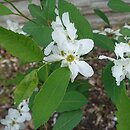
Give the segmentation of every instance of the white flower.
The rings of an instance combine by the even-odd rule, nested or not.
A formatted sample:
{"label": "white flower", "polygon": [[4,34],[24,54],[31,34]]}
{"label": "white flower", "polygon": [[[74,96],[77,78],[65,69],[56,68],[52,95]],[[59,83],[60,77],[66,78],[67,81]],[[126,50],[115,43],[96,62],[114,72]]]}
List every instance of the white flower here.
{"label": "white flower", "polygon": [[108,34],[114,34],[114,30],[110,28],[105,28],[104,31],[105,32]]}
{"label": "white flower", "polygon": [[126,43],[122,43],[122,42],[119,44],[116,43],[115,49],[115,53],[118,59],[120,56],[120,58],[124,58],[124,57],[129,55],[130,51],[130,45]]}
{"label": "white flower", "polygon": [[62,15],[62,21],[59,16],[56,17],[56,21],[54,22],[52,22],[52,27],[54,30],[52,33],[53,42],[52,42],[45,48],[44,53],[47,56],[43,59],[48,62],[52,62],[61,61],[61,67],[69,67],[69,68],[71,72],[71,77],[72,83],[78,74],[79,73],[86,77],[91,77],[93,74],[94,73],[92,68],[89,64],[82,60],[81,59],[80,57],[88,53],[93,49],[94,45],[94,44],[93,40],[89,39],[86,39],[76,40],[78,36],[76,35],[77,30],[74,26],[74,24],[70,22],[69,16],[68,12]]}
{"label": "white flower", "polygon": [[57,43],[61,43],[66,41],[69,40],[74,41],[77,37],[77,33],[76,35],[77,30],[74,26],[74,24],[70,22],[69,15],[68,11],[66,14],[65,12],[62,16],[62,21],[59,16],[56,17],[56,21],[52,22],[52,27],[54,30],[52,34],[52,36],[53,40]]}
{"label": "white flower", "polygon": [[129,80],[130,78],[130,58],[125,58],[127,59],[123,59],[115,60],[114,62],[114,66],[112,67],[113,77],[117,78],[116,79],[116,82],[119,87],[121,81],[126,78],[124,77],[127,77]]}
{"label": "white flower", "polygon": [[92,40],[88,39],[81,39],[83,40],[76,41],[76,43],[74,44],[70,42],[70,43],[63,44],[59,45],[56,45],[51,43],[51,47],[50,45],[45,49],[44,53],[46,56],[46,54],[50,55],[46,57],[43,59],[48,62],[52,62],[61,61],[61,67],[65,67],[68,66],[72,74],[71,77],[72,83],[78,74],[78,72],[85,76],[86,77],[91,77],[93,74],[93,70],[91,66],[89,66],[89,64],[84,61],[80,61],[80,56],[84,55],[91,51],[93,47],[94,44]]}
{"label": "white flower", "polygon": [[118,29],[114,31],[115,39],[115,40],[119,40],[117,39],[121,36],[124,36],[120,33],[120,29]]}
{"label": "white flower", "polygon": [[102,34],[103,35],[107,35],[106,32],[98,30],[93,30],[93,33]]}
{"label": "white flower", "polygon": [[117,59],[112,58],[105,56],[101,55],[103,56],[99,56],[99,59],[107,59],[111,61],[113,61],[114,65],[112,68],[112,73],[113,77],[115,77],[117,85],[119,86],[121,81],[127,77],[129,80],[130,78],[130,58],[126,58],[126,55],[127,57],[130,51],[130,46],[128,44],[124,43],[119,43],[121,44],[116,44],[115,51],[115,53],[117,57]]}
{"label": "white flower", "polygon": [[118,40],[119,36],[122,36],[121,32],[120,34],[120,29],[116,30],[114,30],[110,28],[106,28],[102,31],[98,30],[93,30],[93,34],[94,33],[105,35],[113,35],[114,39]]}
{"label": "white flower", "polygon": [[27,35],[25,34],[27,33],[23,32],[22,27],[23,29],[23,25],[20,26],[19,23],[13,22],[11,20],[7,20],[7,28],[12,31],[20,34]]}
{"label": "white flower", "polygon": [[130,29],[130,26],[126,23],[125,22],[124,28]]}
{"label": "white flower", "polygon": [[30,110],[28,106],[28,101],[27,100],[23,100],[23,102],[21,102],[17,109],[18,109],[18,110],[20,114],[20,119],[21,117],[24,121],[28,121],[31,120],[31,113],[30,115],[29,110]]}
{"label": "white flower", "polygon": [[5,130],[18,130],[22,128],[20,127],[24,125],[23,122],[25,121],[20,118],[20,112],[19,114],[18,110],[14,109],[10,108],[12,109],[9,109],[8,114],[5,119],[3,119],[1,120],[1,124],[5,125]]}
{"label": "white flower", "polygon": [[122,36],[121,32],[120,34],[120,29],[114,30],[110,28],[106,28],[105,27],[104,32],[109,35],[113,35],[114,39],[118,40],[119,36]]}
{"label": "white flower", "polygon": [[8,115],[5,117],[6,118],[1,120],[1,124],[5,125],[5,130],[17,130],[24,129],[24,126],[25,128],[24,122],[27,121],[31,120],[31,116],[29,112],[29,109],[28,104],[29,100],[23,100],[20,104],[17,109],[12,109],[11,107],[8,111]]}

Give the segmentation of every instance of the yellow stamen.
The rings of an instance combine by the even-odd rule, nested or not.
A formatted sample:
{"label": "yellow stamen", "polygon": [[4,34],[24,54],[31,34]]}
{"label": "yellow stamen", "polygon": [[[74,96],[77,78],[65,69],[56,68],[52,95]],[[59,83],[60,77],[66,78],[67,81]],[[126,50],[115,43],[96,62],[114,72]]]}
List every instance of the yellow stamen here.
{"label": "yellow stamen", "polygon": [[70,56],[69,54],[66,59],[68,62],[72,62],[76,59],[75,58],[74,56],[70,54]]}

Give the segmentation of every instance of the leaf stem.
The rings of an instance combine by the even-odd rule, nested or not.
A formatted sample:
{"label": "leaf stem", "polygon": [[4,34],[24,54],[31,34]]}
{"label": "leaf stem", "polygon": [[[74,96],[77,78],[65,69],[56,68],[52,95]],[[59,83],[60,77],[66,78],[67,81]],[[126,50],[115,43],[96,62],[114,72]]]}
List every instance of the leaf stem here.
{"label": "leaf stem", "polygon": [[19,14],[13,13],[13,14],[24,17],[26,19],[30,21],[35,22],[29,18],[23,14],[23,13],[19,11],[15,5],[11,2],[7,0],[3,0],[6,2],[10,4]]}

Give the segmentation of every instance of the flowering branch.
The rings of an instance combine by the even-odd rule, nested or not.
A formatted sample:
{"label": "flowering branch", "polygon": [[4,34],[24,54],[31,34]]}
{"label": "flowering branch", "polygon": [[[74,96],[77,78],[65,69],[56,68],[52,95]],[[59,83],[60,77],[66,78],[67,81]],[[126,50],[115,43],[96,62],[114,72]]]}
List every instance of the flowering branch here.
{"label": "flowering branch", "polygon": [[33,22],[34,24],[35,22],[26,16],[21,12],[20,12],[14,4],[7,0],[3,0],[6,2],[10,4],[19,14],[15,13],[12,14],[16,15],[21,16],[28,20]]}

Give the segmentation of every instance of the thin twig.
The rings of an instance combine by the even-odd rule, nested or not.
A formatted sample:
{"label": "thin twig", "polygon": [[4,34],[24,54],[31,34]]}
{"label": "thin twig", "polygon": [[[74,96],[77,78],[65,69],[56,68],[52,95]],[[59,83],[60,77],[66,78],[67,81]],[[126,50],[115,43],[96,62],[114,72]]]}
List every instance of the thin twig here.
{"label": "thin twig", "polygon": [[13,14],[24,17],[26,19],[35,23],[35,22],[26,16],[21,12],[20,12],[14,4],[7,0],[3,0],[6,2],[10,4],[19,14],[13,13]]}
{"label": "thin twig", "polygon": [[44,128],[45,126],[45,130],[47,130],[47,127],[45,123]]}

